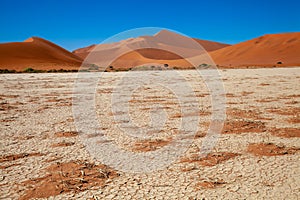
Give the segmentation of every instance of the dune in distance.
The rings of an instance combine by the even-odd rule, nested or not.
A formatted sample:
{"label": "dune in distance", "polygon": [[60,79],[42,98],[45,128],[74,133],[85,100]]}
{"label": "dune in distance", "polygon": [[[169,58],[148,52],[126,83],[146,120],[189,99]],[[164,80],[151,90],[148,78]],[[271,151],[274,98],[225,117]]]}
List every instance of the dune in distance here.
{"label": "dune in distance", "polygon": [[296,33],[274,34],[265,35],[245,42],[244,42],[231,46],[211,52],[210,54],[217,64],[223,66],[300,66],[300,58],[299,54],[300,46],[300,33],[298,32]]}
{"label": "dune in distance", "polygon": [[[135,38],[130,38],[116,43],[95,45],[90,46],[73,51],[74,54],[84,59],[88,63],[93,63],[99,66],[112,66],[117,69],[126,69],[138,66],[164,65],[175,66],[178,68],[186,68],[205,63],[213,64],[213,62],[207,53],[207,51],[212,51],[229,46],[230,45],[209,41],[189,38],[173,32],[163,30],[152,36],[142,36]],[[189,63],[189,59],[193,59],[193,63]]]}
{"label": "dune in distance", "polygon": [[[100,67],[104,67],[113,66],[114,69],[127,70],[138,66],[149,65],[159,65],[173,67],[177,69],[184,69],[205,63],[210,65],[215,64],[220,68],[275,67],[300,66],[300,57],[298,52],[300,51],[300,32],[291,33],[271,34],[266,35],[233,45],[226,44],[193,38],[193,40],[182,35],[167,30],[163,30],[152,36],[142,36],[135,38],[131,38],[117,42],[108,44],[92,45],[74,50],[70,52],[55,44],[42,38],[34,37],[28,39],[23,42],[18,42],[4,43],[0,44],[0,69],[11,69],[21,71],[29,67],[36,69],[46,70],[53,69],[79,69],[82,63],[89,64],[95,64]],[[194,59],[193,65],[189,62],[189,58]]]}
{"label": "dune in distance", "polygon": [[[108,44],[103,44],[99,45],[101,49],[110,50],[117,50],[125,46],[131,46],[139,47],[143,46],[156,47],[157,49],[152,48],[151,50],[147,49],[140,49],[136,51],[146,58],[155,59],[159,60],[160,59],[164,59],[169,60],[178,59],[179,56],[173,53],[169,52],[164,52],[160,51],[159,47],[163,47],[166,45],[171,45],[174,50],[176,51],[175,47],[180,48],[186,48],[188,49],[193,47],[187,47],[187,45],[183,43],[185,37],[175,33],[166,30],[162,30],[153,36],[141,36],[137,38],[130,38],[119,42]],[[224,47],[230,46],[231,45],[221,43],[193,38],[196,42],[200,44],[206,51],[212,51],[220,49]],[[94,44],[87,47],[80,48],[73,51],[73,53],[82,58],[85,59],[88,55],[97,45]]]}
{"label": "dune in distance", "polygon": [[44,39],[36,37],[33,37],[28,39],[23,42],[19,42],[5,43],[0,44],[0,69],[10,69],[20,71],[24,70],[26,68],[31,68],[43,70],[52,69],[78,69],[82,62],[82,59],[72,53],[53,43]]}

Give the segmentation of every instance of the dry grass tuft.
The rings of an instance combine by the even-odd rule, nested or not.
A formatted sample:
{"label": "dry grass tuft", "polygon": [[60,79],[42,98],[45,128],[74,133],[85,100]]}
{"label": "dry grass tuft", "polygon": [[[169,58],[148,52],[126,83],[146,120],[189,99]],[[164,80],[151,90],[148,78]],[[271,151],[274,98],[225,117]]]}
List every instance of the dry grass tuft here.
{"label": "dry grass tuft", "polygon": [[132,151],[143,152],[154,151],[161,148],[166,145],[170,143],[171,142],[171,138],[170,138],[166,140],[160,139],[155,139],[151,140],[153,139],[145,140],[141,140],[135,143],[131,149]]}
{"label": "dry grass tuft", "polygon": [[47,198],[51,196],[56,196],[63,193],[67,193],[71,192],[75,193],[83,191],[88,190],[94,187],[103,187],[106,180],[114,178],[118,176],[117,172],[109,168],[104,165],[95,165],[95,164],[83,161],[74,161],[66,163],[57,163],[50,166],[46,169],[48,173],[44,176],[39,178],[28,180],[21,183],[28,188],[25,193],[19,200],[25,200],[35,198]]}

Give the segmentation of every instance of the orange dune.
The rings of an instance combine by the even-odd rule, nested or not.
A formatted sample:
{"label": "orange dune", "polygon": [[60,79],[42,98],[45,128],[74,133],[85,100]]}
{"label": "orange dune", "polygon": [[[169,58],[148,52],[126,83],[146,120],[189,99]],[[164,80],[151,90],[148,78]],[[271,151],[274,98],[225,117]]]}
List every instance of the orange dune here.
{"label": "orange dune", "polygon": [[[162,59],[153,59],[145,57],[142,55],[137,51],[132,51],[130,52],[125,54],[121,56],[112,63],[110,64],[116,69],[124,69],[133,68],[137,66],[142,66],[161,65],[167,64],[170,66],[176,66],[183,69],[192,67],[192,64],[188,62],[188,60],[179,57],[176,59],[170,59],[166,60]],[[146,49],[149,54],[151,53],[151,49]],[[170,52],[165,52],[166,55]],[[157,52],[157,49],[153,51]]]}
{"label": "orange dune", "polygon": [[96,46],[94,43],[93,45],[92,45],[85,47],[77,49],[71,52],[74,54],[83,59],[85,59],[88,55]]}
{"label": "orange dune", "polygon": [[230,67],[257,66],[273,67],[274,66],[300,66],[300,33],[294,33],[272,34],[266,35],[247,41],[211,52],[209,53],[213,59],[219,66]]}
{"label": "orange dune", "polygon": [[[93,45],[75,50],[71,53],[55,44],[41,38],[33,37],[21,42],[4,43],[0,44],[0,69],[6,69],[22,71],[26,68],[32,68],[41,70],[58,69],[79,69],[83,61],[88,64],[96,64],[97,66],[105,68],[111,65],[116,69],[127,69],[142,66],[162,65],[167,64],[171,67],[175,67],[184,69],[192,67],[192,63],[187,62],[192,59],[194,65],[199,65],[204,63],[211,64],[216,63],[221,68],[265,67],[284,66],[300,66],[300,58],[299,54],[300,48],[300,33],[269,34],[231,46],[226,44],[203,40],[195,39],[192,40],[182,35],[165,30],[163,30],[152,36],[141,36],[136,38],[132,38],[109,44]],[[199,49],[199,43],[203,48]]]}
{"label": "orange dune", "polygon": [[216,42],[205,40],[201,40],[196,38],[192,38],[196,41],[207,51],[209,52],[224,48],[225,47],[231,46],[232,45]]}
{"label": "orange dune", "polygon": [[[73,51],[74,54],[84,59],[86,58],[85,62],[96,64],[101,67],[111,65],[116,69],[117,68],[127,69],[142,65],[151,64],[167,64],[171,66],[176,66],[180,68],[184,68],[191,67],[191,64],[183,58],[188,58],[205,54],[209,57],[206,51],[216,50],[230,45],[209,41],[196,39],[191,39],[185,36],[165,30],[163,30],[152,36],[142,36],[135,38],[130,38],[119,42],[107,44],[93,45]],[[114,61],[111,64],[110,61]],[[201,65],[204,62],[200,62]]]}
{"label": "orange dune", "polygon": [[[190,51],[192,48],[184,42],[187,40],[187,37],[166,30],[162,30],[153,36],[142,36],[135,38],[130,38],[119,42],[107,44],[93,45],[86,47],[80,48],[73,51],[74,54],[84,59],[88,56],[88,54],[96,48],[101,50],[104,58],[107,52],[112,53],[112,52],[124,47],[125,46],[132,48],[137,48],[136,52],[138,52],[142,55],[147,58],[154,59],[160,59],[169,60],[178,59],[179,57],[173,53],[161,50],[161,48],[165,48],[179,52],[183,49],[186,51]],[[202,46],[206,51],[212,51],[226,47],[231,45],[221,43],[193,38],[196,42]],[[148,48],[137,49],[140,47],[144,47],[147,46]]]}
{"label": "orange dune", "polygon": [[0,69],[13,69],[18,71],[22,71],[26,68],[30,67],[36,69],[44,70],[53,69],[78,69],[82,62],[82,59],[68,51],[46,40],[37,37],[33,37],[28,39],[23,42],[19,42],[5,43],[0,44]]}

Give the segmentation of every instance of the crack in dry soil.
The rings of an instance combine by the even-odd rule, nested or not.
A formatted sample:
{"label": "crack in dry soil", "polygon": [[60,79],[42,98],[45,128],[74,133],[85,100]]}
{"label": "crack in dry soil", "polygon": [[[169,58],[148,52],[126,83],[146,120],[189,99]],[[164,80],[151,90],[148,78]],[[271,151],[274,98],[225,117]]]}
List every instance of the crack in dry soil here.
{"label": "crack in dry soil", "polygon": [[194,154],[189,158],[182,158],[180,162],[197,163],[203,166],[214,166],[221,163],[233,158],[240,155],[241,154],[229,152],[214,152],[216,153],[211,153],[206,156],[207,157],[199,158],[199,154]]}
{"label": "crack in dry soil", "polygon": [[211,189],[216,188],[216,187],[227,183],[222,179],[219,180],[213,181],[205,181],[197,183],[195,188],[197,189],[195,190],[200,190],[202,188],[207,189]]}

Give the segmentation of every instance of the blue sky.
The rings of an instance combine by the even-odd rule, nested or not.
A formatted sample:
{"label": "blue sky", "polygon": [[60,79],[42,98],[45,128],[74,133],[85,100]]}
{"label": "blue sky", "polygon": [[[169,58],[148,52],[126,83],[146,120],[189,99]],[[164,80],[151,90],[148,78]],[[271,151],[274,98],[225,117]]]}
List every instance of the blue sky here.
{"label": "blue sky", "polygon": [[204,39],[233,44],[260,36],[264,34],[272,33],[291,32],[300,32],[300,16],[299,12],[300,0],[242,0],[218,1],[214,0],[198,1],[187,0],[181,1],[176,0],[170,1],[155,0],[149,1],[119,0],[121,1],[107,0],[103,1],[79,0],[50,0],[46,1],[38,0],[0,0],[0,5],[1,9],[0,16],[0,42],[22,41],[32,36],[37,36],[42,37],[56,43],[69,50],[72,50],[95,43],[96,44],[100,43],[107,38],[126,30],[135,28],[146,27],[161,27],[176,30],[189,36]]}

